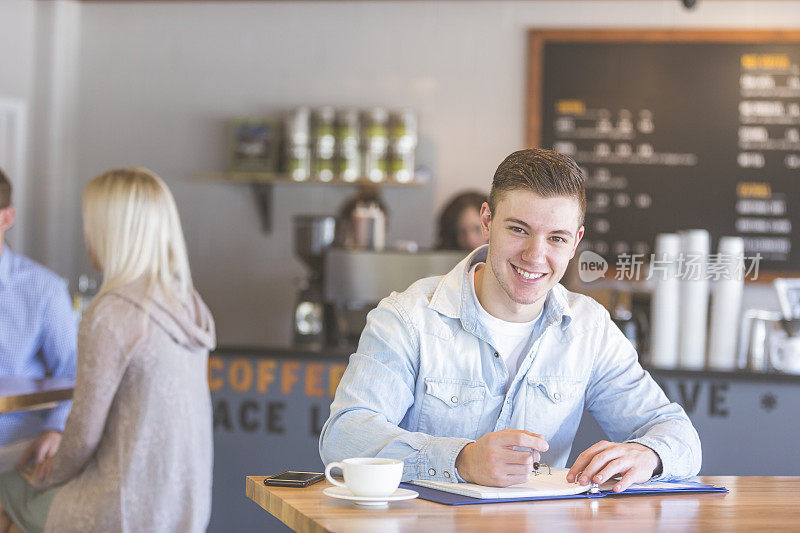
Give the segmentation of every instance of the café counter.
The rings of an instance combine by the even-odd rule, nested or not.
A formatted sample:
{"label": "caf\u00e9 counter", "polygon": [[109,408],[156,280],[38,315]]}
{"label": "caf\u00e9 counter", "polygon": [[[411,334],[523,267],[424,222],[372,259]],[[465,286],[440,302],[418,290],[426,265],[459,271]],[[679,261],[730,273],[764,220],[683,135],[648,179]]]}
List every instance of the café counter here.
{"label": "caf\u00e9 counter", "polygon": [[[347,349],[312,350],[292,347],[252,348],[226,347],[212,353],[209,360],[209,382],[212,395],[215,450],[213,504],[210,532],[235,531],[257,527],[271,531],[289,531],[286,527],[243,496],[246,475],[272,474],[287,470],[321,471],[323,466],[318,454],[318,441],[322,426],[328,417],[330,404],[351,352]],[[703,448],[702,475],[800,475],[800,467],[794,443],[800,441],[800,418],[795,415],[800,402],[800,376],[735,372],[687,371],[650,369],[651,373],[670,399],[682,405],[699,432]],[[570,460],[588,446],[606,437],[592,417],[585,415],[578,431]]]}

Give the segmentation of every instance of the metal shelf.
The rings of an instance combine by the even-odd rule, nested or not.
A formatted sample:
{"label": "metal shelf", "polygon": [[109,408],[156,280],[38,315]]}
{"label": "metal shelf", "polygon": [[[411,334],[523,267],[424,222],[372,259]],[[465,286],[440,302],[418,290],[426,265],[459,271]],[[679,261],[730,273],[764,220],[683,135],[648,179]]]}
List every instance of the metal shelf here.
{"label": "metal shelf", "polygon": [[314,185],[341,187],[385,187],[418,188],[424,187],[430,183],[430,177],[426,174],[420,174],[412,181],[408,183],[400,183],[392,181],[374,182],[364,177],[352,182],[347,182],[340,180],[334,180],[327,182],[320,181],[312,177],[304,181],[294,181],[289,174],[249,171],[228,171],[224,172],[201,173],[196,176],[196,180],[212,183],[220,183],[238,185],[249,185],[255,197],[263,232],[271,233],[272,226],[273,187],[277,185],[302,186],[316,186]]}
{"label": "metal shelf", "polygon": [[302,181],[293,180],[290,175],[282,173],[274,173],[251,171],[228,171],[198,174],[197,178],[202,181],[222,183],[243,184],[315,185],[336,186],[364,186],[387,187],[420,187],[430,184],[429,176],[418,176],[410,182],[404,183],[389,180],[378,182],[374,182],[363,176],[354,181],[350,182],[337,179],[325,182],[320,180],[313,176],[306,180]]}

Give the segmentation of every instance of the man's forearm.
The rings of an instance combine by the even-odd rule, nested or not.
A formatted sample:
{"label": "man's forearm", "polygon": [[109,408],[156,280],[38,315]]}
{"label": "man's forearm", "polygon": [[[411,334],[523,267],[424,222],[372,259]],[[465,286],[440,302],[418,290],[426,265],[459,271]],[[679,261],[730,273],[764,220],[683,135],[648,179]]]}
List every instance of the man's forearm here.
{"label": "man's forearm", "polygon": [[456,483],[455,462],[459,452],[472,440],[463,438],[435,437],[419,432],[409,432],[390,423],[380,414],[370,410],[357,408],[338,412],[328,420],[323,428],[320,441],[320,454],[325,464],[351,457],[383,457],[404,460],[403,480],[426,479]]}
{"label": "man's forearm", "polygon": [[654,476],[659,479],[667,480],[672,479],[682,479],[694,476],[699,472],[702,459],[701,444],[696,431],[689,421],[678,420],[672,419],[656,424],[640,437],[630,439],[627,441],[641,444],[653,450],[658,457],[660,470],[657,466]]}
{"label": "man's forearm", "polygon": [[43,430],[53,430],[63,432],[66,420],[69,414],[72,403],[70,400],[66,402],[62,402],[43,415],[43,422],[41,428]]}

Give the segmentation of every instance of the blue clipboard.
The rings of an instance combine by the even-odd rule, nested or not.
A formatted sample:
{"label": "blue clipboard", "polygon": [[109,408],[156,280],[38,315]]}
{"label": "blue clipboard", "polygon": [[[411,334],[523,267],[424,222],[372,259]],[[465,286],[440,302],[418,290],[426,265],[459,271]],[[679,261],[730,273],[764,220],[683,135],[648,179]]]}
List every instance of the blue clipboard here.
{"label": "blue clipboard", "polygon": [[[484,499],[470,497],[412,484],[401,483],[400,487],[416,491],[422,499],[446,505],[467,505],[491,503],[499,503],[529,501],[541,501],[567,499],[585,499],[602,498],[608,496],[648,495],[661,494],[722,493],[729,492],[727,488],[698,482],[680,481],[675,484],[680,486],[673,489],[666,488],[652,489],[643,488],[629,489],[621,493],[615,493],[611,491],[603,491],[594,494],[588,493],[560,496]],[[686,489],[685,485],[692,485]]]}

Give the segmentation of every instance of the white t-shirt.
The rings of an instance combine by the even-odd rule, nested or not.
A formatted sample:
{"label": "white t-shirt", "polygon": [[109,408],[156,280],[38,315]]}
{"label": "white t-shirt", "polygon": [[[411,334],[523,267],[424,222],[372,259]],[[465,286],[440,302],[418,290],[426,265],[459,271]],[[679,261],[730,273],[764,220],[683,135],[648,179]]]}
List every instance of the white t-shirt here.
{"label": "white t-shirt", "polygon": [[478,299],[475,288],[474,277],[478,269],[483,268],[485,263],[476,263],[471,269],[469,278],[471,283],[472,295],[478,311],[478,319],[488,331],[496,349],[505,363],[509,376],[506,386],[507,390],[517,373],[528,348],[534,330],[542,315],[542,310],[536,318],[528,322],[510,322],[497,318],[490,314],[483,308]]}

